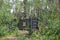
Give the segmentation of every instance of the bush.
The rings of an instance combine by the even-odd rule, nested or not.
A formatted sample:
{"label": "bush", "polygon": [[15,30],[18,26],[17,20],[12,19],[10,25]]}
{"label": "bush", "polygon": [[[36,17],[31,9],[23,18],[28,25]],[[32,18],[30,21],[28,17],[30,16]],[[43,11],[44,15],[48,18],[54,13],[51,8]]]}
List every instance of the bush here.
{"label": "bush", "polygon": [[14,18],[16,18],[14,15],[10,13],[3,10],[0,10],[0,36],[3,36],[9,32],[7,31],[12,31],[16,28],[16,24],[18,23],[14,23]]}

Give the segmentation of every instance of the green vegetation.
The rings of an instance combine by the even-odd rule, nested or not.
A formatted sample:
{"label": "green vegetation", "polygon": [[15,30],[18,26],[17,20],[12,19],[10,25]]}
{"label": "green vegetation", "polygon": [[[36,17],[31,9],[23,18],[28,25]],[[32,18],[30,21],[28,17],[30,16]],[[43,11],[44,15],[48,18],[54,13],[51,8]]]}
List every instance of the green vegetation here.
{"label": "green vegetation", "polygon": [[[8,2],[1,1],[0,4],[2,6],[0,7],[0,38],[5,36],[14,35],[14,36],[17,36],[18,40],[60,40],[60,13],[59,10],[57,9],[56,1],[54,1],[53,3],[51,3],[46,0],[46,2],[45,1],[35,0],[31,2],[31,1],[30,2],[27,2],[27,0],[25,2],[27,2],[28,4],[27,3],[25,7],[26,9],[23,9],[23,6],[25,6],[23,5],[23,2],[20,3],[18,0],[16,1],[17,5],[14,12],[13,13],[10,13],[10,8],[11,8],[12,4]],[[38,21],[39,30],[33,31],[32,35],[26,35],[26,34],[22,35],[18,32],[18,28],[17,25],[19,21],[18,21],[21,17],[24,17],[24,14],[26,16],[25,14],[27,13],[29,13],[27,14],[27,17],[34,17],[35,16],[34,13],[37,13],[38,19],[40,20]],[[25,14],[21,12],[21,10],[27,10],[25,11]],[[13,20],[16,19],[16,21]],[[28,11],[28,12],[26,12],[26,11]],[[30,7],[32,7],[30,8]],[[35,8],[33,9],[33,8]],[[24,25],[25,25],[26,23]],[[32,9],[31,8],[32,8]]]}

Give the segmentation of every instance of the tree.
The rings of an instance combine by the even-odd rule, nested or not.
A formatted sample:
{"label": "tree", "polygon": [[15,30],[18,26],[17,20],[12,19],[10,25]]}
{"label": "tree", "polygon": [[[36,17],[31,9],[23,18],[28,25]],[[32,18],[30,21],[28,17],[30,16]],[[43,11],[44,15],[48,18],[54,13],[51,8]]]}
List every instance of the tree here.
{"label": "tree", "polygon": [[15,28],[14,24],[15,26],[15,24],[12,23],[14,22],[13,19],[16,18],[13,14],[10,13],[10,4],[6,2],[5,4],[4,0],[2,6],[1,4],[0,15],[0,36],[5,36],[8,32],[9,31],[8,28],[11,28],[10,32],[11,30],[12,32],[13,26]]}

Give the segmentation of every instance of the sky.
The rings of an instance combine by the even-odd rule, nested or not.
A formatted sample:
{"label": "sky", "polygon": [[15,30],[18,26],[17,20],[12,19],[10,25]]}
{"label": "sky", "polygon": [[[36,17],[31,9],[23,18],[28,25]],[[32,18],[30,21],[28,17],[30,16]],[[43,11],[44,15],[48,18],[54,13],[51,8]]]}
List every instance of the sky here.
{"label": "sky", "polygon": [[[15,9],[16,5],[16,4],[14,3],[12,6],[11,10],[10,11],[12,14]],[[50,9],[49,6],[42,6],[42,9],[46,9],[44,8]],[[18,1],[23,2],[25,0],[20,0]],[[12,3],[13,3],[13,0],[11,0],[9,1]],[[27,1],[31,1],[33,0],[29,0]],[[42,1],[44,0],[39,0]],[[16,0],[14,0],[15,2]],[[32,7],[31,9],[33,9]],[[45,1],[46,1],[47,0],[45,0]]]}

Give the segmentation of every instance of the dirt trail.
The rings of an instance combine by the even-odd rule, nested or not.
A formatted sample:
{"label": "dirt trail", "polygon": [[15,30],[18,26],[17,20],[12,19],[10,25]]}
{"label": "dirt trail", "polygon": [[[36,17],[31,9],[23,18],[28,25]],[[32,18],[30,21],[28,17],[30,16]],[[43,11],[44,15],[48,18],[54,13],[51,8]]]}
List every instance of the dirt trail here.
{"label": "dirt trail", "polygon": [[[19,34],[24,35],[22,34],[27,34],[29,32],[25,30],[19,30]],[[16,37],[7,37],[6,40],[18,40],[18,38]]]}
{"label": "dirt trail", "polygon": [[7,38],[5,39],[7,40],[18,40],[17,37],[9,37]]}

